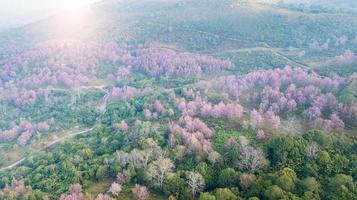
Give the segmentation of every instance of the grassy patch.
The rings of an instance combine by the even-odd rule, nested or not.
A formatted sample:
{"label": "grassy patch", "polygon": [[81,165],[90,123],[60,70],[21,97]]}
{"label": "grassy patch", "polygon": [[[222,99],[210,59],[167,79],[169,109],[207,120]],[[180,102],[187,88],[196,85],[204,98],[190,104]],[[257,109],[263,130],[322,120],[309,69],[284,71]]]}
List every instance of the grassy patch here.
{"label": "grassy patch", "polygon": [[92,193],[90,194],[96,195],[100,193],[104,193],[109,190],[111,183],[112,185],[113,180],[109,179],[104,179],[99,182],[95,182],[89,185],[87,190],[85,191],[90,193]]}

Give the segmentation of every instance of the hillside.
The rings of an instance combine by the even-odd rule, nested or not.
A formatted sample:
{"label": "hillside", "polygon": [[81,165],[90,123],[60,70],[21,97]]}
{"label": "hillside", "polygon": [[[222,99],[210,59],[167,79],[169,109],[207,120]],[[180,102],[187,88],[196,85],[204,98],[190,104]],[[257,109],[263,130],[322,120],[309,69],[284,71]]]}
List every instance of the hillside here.
{"label": "hillside", "polygon": [[[298,9],[280,4],[268,4],[257,1],[213,0],[106,0],[93,5],[82,13],[58,14],[42,20],[0,33],[0,199],[55,199],[66,200],[153,199],[201,200],[228,199],[270,200],[281,199],[357,199],[357,193],[357,120],[357,15],[341,7],[332,12],[323,9],[318,12]],[[332,6],[332,2],[323,2],[324,6]]]}

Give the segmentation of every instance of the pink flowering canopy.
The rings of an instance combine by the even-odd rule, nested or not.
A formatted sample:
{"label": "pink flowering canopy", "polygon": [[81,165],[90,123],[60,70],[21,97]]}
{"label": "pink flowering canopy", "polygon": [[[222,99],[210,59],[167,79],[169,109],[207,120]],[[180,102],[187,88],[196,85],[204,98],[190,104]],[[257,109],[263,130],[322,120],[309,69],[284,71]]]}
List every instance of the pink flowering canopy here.
{"label": "pink flowering canopy", "polygon": [[[336,96],[340,90],[346,86],[348,79],[337,76],[327,77],[322,77],[315,73],[299,68],[293,68],[288,66],[283,69],[279,69],[255,71],[244,75],[228,76],[218,78],[212,81],[208,87],[226,92],[232,96],[239,99],[244,97],[244,101],[250,101],[254,108],[250,112],[250,123],[253,127],[257,127],[267,125],[274,128],[278,128],[281,122],[281,116],[287,112],[302,112],[305,119],[312,127],[322,129],[328,131],[344,129],[344,120],[348,120],[352,112],[349,106],[339,101]],[[208,113],[209,105],[203,108],[204,113]],[[180,110],[184,107],[183,102],[180,102]],[[351,53],[347,53],[349,57],[353,57]],[[213,114],[218,116],[218,113]]]}

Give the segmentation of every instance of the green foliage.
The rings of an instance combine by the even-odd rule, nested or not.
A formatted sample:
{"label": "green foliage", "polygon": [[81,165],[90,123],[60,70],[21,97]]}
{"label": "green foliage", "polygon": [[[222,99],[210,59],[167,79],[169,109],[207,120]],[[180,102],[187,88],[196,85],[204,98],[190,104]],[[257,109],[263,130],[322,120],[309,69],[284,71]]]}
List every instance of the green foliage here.
{"label": "green foliage", "polygon": [[238,71],[245,73],[255,70],[267,69],[282,68],[286,65],[288,61],[284,58],[280,56],[275,54],[274,52],[268,50],[266,51],[249,51],[245,53],[241,53],[235,54],[234,55],[232,59],[237,68]]}
{"label": "green foliage", "polygon": [[105,166],[101,165],[101,167],[100,165],[96,171],[96,175],[95,173],[96,179],[97,179],[99,180],[104,178],[106,174],[106,170]]}
{"label": "green foliage", "polygon": [[223,187],[221,188],[228,187],[233,187],[239,183],[239,173],[237,172],[232,168],[227,168],[223,170],[222,170],[219,175],[218,179],[218,183],[219,187]]}
{"label": "green foliage", "polygon": [[305,191],[309,191],[319,193],[320,189],[320,185],[319,184],[314,177],[308,177],[304,179],[301,182],[302,190]]}
{"label": "green foliage", "polygon": [[229,154],[233,157],[237,155],[238,153],[238,149],[231,149],[228,147],[227,146],[227,142],[229,138],[238,139],[239,135],[240,135],[239,132],[233,131],[234,132],[223,131],[225,130],[221,130],[216,133],[215,134],[213,138],[213,146],[215,150],[222,154],[226,154],[228,150],[231,154]]}
{"label": "green foliage", "polygon": [[334,177],[330,178],[328,186],[329,190],[328,197],[330,199],[342,199],[340,200],[355,199],[357,195],[357,193],[356,184],[352,177],[347,175],[342,174],[338,174]]}
{"label": "green foliage", "polygon": [[166,178],[164,182],[164,192],[168,195],[172,195],[177,199],[184,199],[185,196],[187,196],[187,186],[185,180],[182,178],[181,177],[179,173],[176,173]]}
{"label": "green foliage", "polygon": [[216,176],[219,171],[219,169],[216,169],[212,167],[205,162],[200,162],[197,166],[196,168],[197,172],[201,174],[205,180],[206,188],[213,188],[217,186],[217,181]]}
{"label": "green foliage", "polygon": [[278,169],[282,167],[287,167],[291,168],[295,170],[300,169],[304,162],[306,158],[306,141],[304,140],[300,137],[277,137],[272,139],[268,145],[268,149],[267,150],[269,159],[273,168]]}
{"label": "green foliage", "polygon": [[350,104],[356,100],[357,98],[357,84],[356,82],[352,82],[346,87],[342,90],[341,90],[339,95],[338,97],[339,101],[344,102],[342,103]]}
{"label": "green foliage", "polygon": [[269,190],[266,190],[265,195],[269,200],[278,200],[283,198],[284,196],[284,192],[279,186],[275,185],[272,186],[267,189]]}
{"label": "green foliage", "polygon": [[216,200],[216,197],[215,196],[210,194],[211,193],[204,192],[206,193],[201,193],[201,196],[200,194],[199,200]]}
{"label": "green foliage", "polygon": [[292,169],[288,168],[284,168],[284,169],[280,171],[279,176],[277,180],[277,185],[286,191],[293,192],[295,189],[295,183],[297,182],[297,178],[296,174]]}
{"label": "green foliage", "polygon": [[230,189],[226,188],[218,188],[217,190],[216,188],[215,194],[214,192],[216,199],[225,200],[237,200],[238,198]]}

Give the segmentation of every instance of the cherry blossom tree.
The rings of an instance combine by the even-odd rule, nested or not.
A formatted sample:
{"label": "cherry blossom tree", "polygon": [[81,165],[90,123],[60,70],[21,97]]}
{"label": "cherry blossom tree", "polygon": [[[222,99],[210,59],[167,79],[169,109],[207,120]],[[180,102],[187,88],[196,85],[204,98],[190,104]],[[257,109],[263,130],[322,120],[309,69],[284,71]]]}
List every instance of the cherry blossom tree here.
{"label": "cherry blossom tree", "polygon": [[201,115],[207,117],[207,116],[215,118],[218,118],[225,117],[231,120],[235,120],[240,119],[243,117],[244,109],[240,104],[236,103],[224,104],[226,103],[220,102],[219,104],[215,105],[212,104],[203,100],[200,96],[196,96],[196,98],[192,101],[187,102],[183,99],[178,100],[177,105],[178,109],[185,114],[189,115],[190,116]]}
{"label": "cherry blossom tree", "polygon": [[154,105],[153,103],[153,108],[156,112],[160,113],[164,112],[164,108],[161,102],[157,100],[158,101],[155,101]]}
{"label": "cherry blossom tree", "polygon": [[60,200],[84,200],[84,194],[82,192],[82,188],[80,184],[74,184],[69,187],[69,192],[71,193],[67,194],[62,194],[60,198]]}
{"label": "cherry blossom tree", "polygon": [[[24,182],[20,180],[15,180],[14,178],[11,184],[11,185],[6,184],[4,189],[2,191],[4,193],[5,197],[6,200],[7,198],[11,199],[11,195],[14,194],[17,198],[21,198],[21,196],[25,194],[29,189],[25,186]],[[0,189],[0,193],[1,195],[1,190]]]}
{"label": "cherry blossom tree", "polygon": [[[208,87],[221,92],[225,92],[238,99],[243,97],[250,102],[252,109],[250,112],[250,125],[254,128],[259,128],[265,126],[269,128],[279,128],[282,116],[286,116],[285,113],[290,112],[294,112],[300,109],[304,109],[304,115],[305,119],[311,127],[329,131],[342,129],[344,120],[351,118],[349,106],[337,100],[335,96],[347,85],[348,79],[335,75],[328,77],[322,77],[315,73],[299,68],[294,68],[287,66],[282,69],[278,69],[254,71],[247,74],[241,75],[221,77],[211,81]],[[201,108],[201,113],[206,116],[210,115],[210,111],[214,110],[213,116],[220,116],[220,109],[214,109],[214,105],[206,105]],[[354,60],[354,54],[351,52],[346,52],[345,56],[338,60],[344,60],[344,58],[349,58],[346,60]],[[217,108],[222,108],[222,105],[217,105]]]}
{"label": "cherry blossom tree", "polygon": [[149,198],[149,194],[148,189],[144,186],[136,185],[133,189],[132,191],[134,195],[137,198],[135,199],[141,200],[145,200]]}
{"label": "cherry blossom tree", "polygon": [[116,78],[120,80],[120,79],[124,79],[128,77],[130,74],[131,73],[129,69],[125,67],[122,67],[118,69],[116,73]]}
{"label": "cherry blossom tree", "polygon": [[47,122],[41,122],[37,124],[37,127],[38,131],[43,132],[48,132],[50,128],[50,127]]}
{"label": "cherry blossom tree", "polygon": [[121,123],[120,128],[122,131],[128,131],[129,127],[127,123],[126,123],[124,119]]}
{"label": "cherry blossom tree", "polygon": [[[209,155],[213,150],[210,140],[214,133],[204,122],[197,118],[193,118],[187,115],[180,118],[180,122],[181,126],[172,122],[169,123],[170,134],[169,139],[171,146],[177,145],[182,142],[186,145],[191,153],[196,153],[203,152]],[[180,140],[176,139],[180,138]]]}
{"label": "cherry blossom tree", "polygon": [[334,60],[337,64],[344,65],[349,65],[353,64],[357,62],[357,55],[356,55],[350,50],[346,50],[343,54],[335,57]]}
{"label": "cherry blossom tree", "polygon": [[121,88],[115,87],[110,90],[110,91],[104,98],[106,102],[107,102],[114,99],[115,100],[125,100],[129,99],[133,97],[137,94],[140,93],[140,90],[135,89],[137,88],[129,87],[125,87]]}
{"label": "cherry blossom tree", "polygon": [[29,131],[24,131],[26,132],[21,133],[20,137],[17,139],[17,143],[22,146],[25,146],[28,140],[30,140],[30,138],[31,138],[33,134]]}
{"label": "cherry blossom tree", "polygon": [[152,47],[144,47],[135,51],[136,56],[130,61],[133,65],[133,69],[137,71],[142,72],[150,76],[155,76],[157,77],[163,75],[187,75],[192,76],[197,75],[203,72],[210,73],[232,68],[233,64],[228,60],[220,60],[212,57],[189,53],[178,53],[172,50],[165,49]]}
{"label": "cherry blossom tree", "polygon": [[250,114],[250,124],[253,128],[260,127],[262,124],[264,119],[263,118],[261,114],[256,110],[252,110]]}
{"label": "cherry blossom tree", "polygon": [[122,190],[122,186],[119,184],[115,182],[114,181],[111,185],[110,189],[109,190],[110,193],[114,196],[118,196],[119,194]]}
{"label": "cherry blossom tree", "polygon": [[127,170],[123,172],[120,172],[117,174],[116,181],[118,184],[123,185],[125,183],[130,181],[131,177],[130,171]]}
{"label": "cherry blossom tree", "polygon": [[262,129],[260,129],[257,131],[256,138],[258,141],[262,141],[266,138],[265,133]]}
{"label": "cherry blossom tree", "polygon": [[22,146],[26,145],[26,144],[31,138],[34,135],[39,131],[41,132],[45,132],[49,131],[50,126],[45,122],[41,122],[37,124],[33,124],[29,122],[25,121],[24,121],[17,125],[13,126],[10,130],[0,131],[0,142],[4,141],[11,141],[17,138],[17,143]]}

